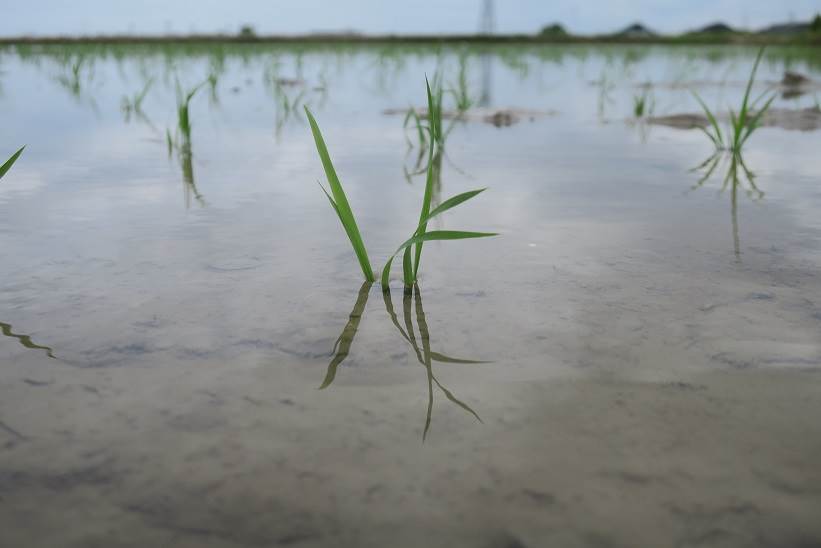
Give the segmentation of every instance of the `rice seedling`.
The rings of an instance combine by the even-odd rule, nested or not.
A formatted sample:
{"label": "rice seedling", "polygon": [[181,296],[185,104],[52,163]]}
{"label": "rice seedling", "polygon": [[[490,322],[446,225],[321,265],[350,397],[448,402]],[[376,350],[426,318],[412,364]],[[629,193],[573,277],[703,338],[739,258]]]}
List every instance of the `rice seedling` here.
{"label": "rice seedling", "polygon": [[463,54],[459,59],[459,69],[456,83],[452,85],[449,91],[454,100],[456,110],[461,114],[467,111],[473,106],[474,102],[470,94],[467,73],[467,56]]}
{"label": "rice seedling", "polygon": [[190,207],[191,195],[203,206],[205,205],[203,197],[198,191],[195,182],[193,165],[192,128],[190,113],[190,103],[200,89],[207,84],[208,80],[202,82],[187,92],[184,92],[178,80],[176,80],[177,112],[177,127],[173,135],[170,129],[166,129],[166,142],[170,158],[175,151],[180,161],[185,187],[185,197],[186,207]]}
{"label": "rice seedling", "polygon": [[604,120],[608,106],[613,104],[614,101],[611,95],[616,86],[615,82],[613,80],[608,74],[607,68],[603,68],[600,76],[598,80],[591,83],[599,89],[597,104],[597,114],[600,121]]}
{"label": "rice seedling", "polygon": [[142,103],[153,85],[154,81],[152,77],[145,84],[142,89],[131,97],[124,96],[121,101],[121,109],[126,116],[126,122],[129,118],[132,113],[138,116],[142,113]]}
{"label": "rice seedling", "polygon": [[[421,159],[422,151],[428,148],[428,140],[432,131],[434,140],[438,145],[443,146],[446,135],[442,130],[442,108],[444,97],[444,91],[441,84],[441,77],[438,72],[434,77],[433,83],[427,85],[431,90],[427,110],[418,111],[413,106],[409,108],[403,123],[403,127],[406,131],[406,140],[412,148],[413,143],[407,136],[408,126],[415,130]],[[427,120],[428,125],[424,124],[423,120]]]}
{"label": "rice seedling", "polygon": [[428,134],[423,123],[421,118],[414,108],[410,106],[403,122],[403,129],[406,130],[405,137],[409,147],[413,147],[413,143],[407,135],[407,130],[409,126],[415,129],[419,148],[422,153],[427,146],[427,140]]}
{"label": "rice seedling", "polygon": [[649,90],[649,86],[644,86],[643,91],[640,95],[633,95],[633,113],[635,118],[640,119],[652,115],[655,106],[655,102]]}
{"label": "rice seedling", "polygon": [[[406,292],[409,292],[417,281],[423,245],[427,241],[457,240],[495,236],[495,233],[446,230],[427,231],[427,224],[433,218],[474,197],[486,189],[482,189],[466,192],[452,197],[431,209],[435,184],[435,168],[434,155],[437,148],[443,141],[441,126],[442,94],[440,86],[437,93],[432,92],[430,83],[426,80],[429,125],[424,128],[428,135],[428,161],[426,185],[418,224],[411,237],[401,244],[385,264],[381,276],[381,284],[384,291],[389,291],[389,280],[393,260],[399,253],[403,253],[403,279]],[[331,159],[323,137],[316,121],[309,109],[305,106],[305,111],[309,121],[317,150],[321,160],[331,192],[320,185],[341,222],[354,250],[366,281],[371,282],[375,281],[370,261],[353,213]]]}
{"label": "rice seedling", "polygon": [[[439,240],[454,240],[495,236],[495,233],[486,233],[462,231],[435,231],[427,232],[428,221],[446,211],[474,197],[486,189],[480,189],[463,193],[446,200],[431,212],[431,203],[434,189],[435,171],[434,157],[436,145],[443,142],[441,127],[442,91],[436,94],[432,93],[430,84],[426,81],[430,127],[429,132],[428,163],[426,184],[419,221],[416,229],[409,239],[405,241],[387,261],[382,272],[381,283],[384,290],[388,291],[391,266],[396,255],[403,251],[403,281],[407,292],[417,281],[424,241]],[[410,254],[413,247],[413,258]]]}
{"label": "rice seedling", "polygon": [[754,100],[750,100],[751,93],[756,73],[764,52],[763,46],[757,54],[746,88],[740,107],[737,113],[730,108],[730,123],[724,134],[721,129],[718,119],[698,94],[694,90],[692,93],[700,105],[709,122],[709,126],[701,129],[713,143],[717,150],[724,150],[736,153],[740,151],[749,138],[760,125],[762,118],[770,107],[777,94],[772,93],[759,108],[758,106],[770,90],[766,90]]}
{"label": "rice seedling", "polygon": [[23,146],[12,155],[0,168],[0,180],[6,174],[22,153],[26,146]]}

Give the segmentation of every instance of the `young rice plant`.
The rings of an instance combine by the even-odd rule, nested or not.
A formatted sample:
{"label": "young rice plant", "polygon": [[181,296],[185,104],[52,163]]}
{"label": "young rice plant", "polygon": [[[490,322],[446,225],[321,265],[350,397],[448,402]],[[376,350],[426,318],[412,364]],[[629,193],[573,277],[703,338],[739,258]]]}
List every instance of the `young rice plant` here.
{"label": "young rice plant", "polygon": [[[394,259],[399,253],[403,253],[403,279],[406,291],[410,291],[417,281],[423,246],[424,242],[431,241],[455,240],[496,236],[492,233],[445,230],[427,231],[427,224],[433,218],[459,205],[481,193],[486,189],[472,190],[447,199],[431,211],[434,178],[433,167],[433,158],[436,146],[442,139],[441,128],[442,92],[432,93],[430,83],[426,81],[428,104],[428,127],[419,127],[428,134],[428,161],[426,185],[418,225],[409,238],[401,244],[387,261],[382,271],[381,280],[383,291],[389,291],[389,282],[391,267]],[[325,142],[318,125],[310,110],[306,106],[305,110],[330,189],[330,193],[320,184],[332,207],[338,216],[355,252],[366,281],[373,282],[375,278],[368,254],[353,213],[331,159]]]}
{"label": "young rice plant", "polygon": [[739,153],[746,142],[753,133],[760,125],[762,118],[769,108],[777,95],[773,93],[760,108],[754,110],[767,93],[766,91],[750,102],[750,96],[756,73],[765,49],[761,47],[754,63],[738,114],[730,108],[730,123],[725,135],[722,131],[720,125],[716,117],[699,95],[693,91],[694,96],[701,106],[710,124],[709,128],[701,128],[710,139],[718,150],[725,150],[735,153]]}

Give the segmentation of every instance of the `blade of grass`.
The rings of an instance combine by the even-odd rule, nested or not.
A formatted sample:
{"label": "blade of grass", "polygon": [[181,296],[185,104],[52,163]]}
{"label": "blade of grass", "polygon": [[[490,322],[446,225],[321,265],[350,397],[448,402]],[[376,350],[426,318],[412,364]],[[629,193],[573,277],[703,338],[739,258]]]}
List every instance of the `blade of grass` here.
{"label": "blade of grass", "polygon": [[335,170],[320,130],[313,115],[307,107],[304,108],[309,121],[315,142],[333,197],[332,201],[336,207],[337,213],[348,236],[358,260],[366,281],[373,282],[375,279],[366,249],[353,214],[343,188]]}
{"label": "blade of grass", "polygon": [[0,168],[0,179],[4,176],[16,161],[22,153],[26,146],[23,146],[12,155]]}

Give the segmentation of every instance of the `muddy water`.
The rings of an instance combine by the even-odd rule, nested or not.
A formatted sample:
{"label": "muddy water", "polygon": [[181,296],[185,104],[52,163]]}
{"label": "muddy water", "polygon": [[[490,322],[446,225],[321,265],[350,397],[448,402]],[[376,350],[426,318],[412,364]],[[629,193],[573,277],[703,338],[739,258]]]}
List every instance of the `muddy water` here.
{"label": "muddy water", "polygon": [[[813,546],[821,542],[821,425],[821,189],[820,132],[762,128],[748,141],[743,169],[720,157],[711,173],[711,145],[700,132],[648,125],[631,117],[637,85],[651,81],[655,116],[696,111],[687,87],[666,85],[690,80],[712,105],[737,104],[755,52],[741,49],[565,49],[481,51],[286,50],[164,51],[2,50],[3,151],[28,147],[0,187],[0,546],[80,546]],[[323,176],[300,106],[308,102],[320,122],[376,266],[413,230],[425,180],[413,175],[419,150],[391,110],[423,105],[423,74],[442,67],[455,85],[461,62],[478,115],[453,122],[441,162],[441,197],[485,185],[491,189],[441,219],[440,228],[500,231],[497,239],[426,245],[418,294],[405,298],[397,280],[388,303],[378,287],[362,287],[355,258],[315,181]],[[761,82],[777,82],[787,68],[821,81],[818,52],[773,50],[761,68]],[[186,90],[215,75],[191,100],[189,134],[178,128],[174,78]],[[809,94],[775,101],[779,109],[813,108]],[[552,112],[550,116],[519,116],[496,128],[493,112]],[[138,110],[132,103],[151,81]]]}

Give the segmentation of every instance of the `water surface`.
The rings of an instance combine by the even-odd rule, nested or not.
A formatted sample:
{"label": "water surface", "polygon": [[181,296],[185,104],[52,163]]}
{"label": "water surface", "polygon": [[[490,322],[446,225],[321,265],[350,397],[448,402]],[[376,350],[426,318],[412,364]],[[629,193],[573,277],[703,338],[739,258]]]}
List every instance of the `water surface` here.
{"label": "water surface", "polygon": [[[0,54],[1,151],[27,150],[0,184],[0,543],[12,546],[812,546],[821,542],[821,426],[821,277],[821,132],[761,128],[742,155],[752,180],[723,158],[709,178],[699,168],[714,152],[702,133],[649,124],[633,118],[633,101],[649,82],[655,116],[698,111],[690,87],[714,105],[738,105],[756,52],[746,48],[579,47],[465,48],[97,47],[4,48]],[[531,112],[506,128],[477,118],[452,123],[438,165],[440,198],[485,185],[490,190],[436,221],[437,228],[499,231],[497,239],[425,244],[419,289],[406,297],[397,278],[389,301],[377,286],[363,286],[355,256],[316,182],[324,176],[301,106],[316,114],[376,267],[414,230],[424,189],[415,134],[385,110],[424,104],[424,76],[439,70],[454,89],[463,70],[466,91],[483,114],[511,108]],[[757,93],[775,85],[789,69],[821,82],[821,56],[817,50],[771,49],[760,68]],[[176,81],[184,93],[205,82],[189,103],[190,131],[178,125]],[[814,91],[776,99],[775,107],[796,110],[815,106]]]}

